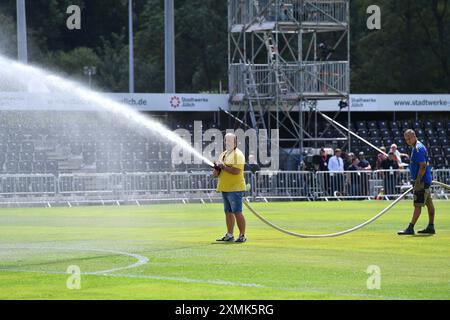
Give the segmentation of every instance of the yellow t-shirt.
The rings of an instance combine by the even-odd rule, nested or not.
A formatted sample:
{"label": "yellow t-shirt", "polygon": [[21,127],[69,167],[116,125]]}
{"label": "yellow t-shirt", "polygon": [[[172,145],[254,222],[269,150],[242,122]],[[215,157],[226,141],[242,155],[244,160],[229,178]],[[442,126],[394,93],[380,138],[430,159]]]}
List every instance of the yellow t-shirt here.
{"label": "yellow t-shirt", "polygon": [[244,174],[245,156],[240,150],[236,148],[227,157],[227,151],[225,151],[220,155],[219,159],[223,161],[227,166],[229,166],[240,169],[240,173],[236,175],[230,173],[225,171],[226,170],[221,170],[218,180],[217,191],[220,192],[238,192],[245,191],[246,189]]}

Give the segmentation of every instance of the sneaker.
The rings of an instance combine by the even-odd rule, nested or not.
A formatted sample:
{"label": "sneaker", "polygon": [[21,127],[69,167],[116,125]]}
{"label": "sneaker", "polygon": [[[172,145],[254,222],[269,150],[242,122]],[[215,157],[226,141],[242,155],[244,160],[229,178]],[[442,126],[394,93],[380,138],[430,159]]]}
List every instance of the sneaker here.
{"label": "sneaker", "polygon": [[404,229],[406,230],[400,231],[396,234],[401,235],[414,235],[415,233],[413,228],[407,227],[409,228]]}
{"label": "sneaker", "polygon": [[246,242],[247,239],[246,239],[245,235],[240,235],[236,240],[235,242],[240,243]]}
{"label": "sneaker", "polygon": [[420,234],[434,234],[436,233],[434,227],[430,226],[428,226],[424,229],[417,232]]}
{"label": "sneaker", "polygon": [[225,234],[225,236],[221,238],[217,239],[216,240],[216,241],[220,241],[229,242],[234,240],[234,236],[231,236],[227,234]]}

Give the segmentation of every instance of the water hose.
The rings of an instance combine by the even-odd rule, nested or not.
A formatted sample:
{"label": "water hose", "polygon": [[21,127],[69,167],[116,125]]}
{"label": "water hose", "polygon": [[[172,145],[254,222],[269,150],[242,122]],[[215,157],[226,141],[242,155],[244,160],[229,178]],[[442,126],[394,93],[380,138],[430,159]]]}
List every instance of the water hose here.
{"label": "water hose", "polygon": [[[394,201],[388,206],[376,215],[370,219],[360,224],[349,229],[344,230],[339,232],[327,234],[302,234],[293,232],[282,228],[269,221],[262,216],[253,209],[250,204],[247,200],[243,202],[246,207],[258,218],[266,224],[275,229],[283,233],[293,236],[303,238],[324,238],[341,236],[342,235],[353,232],[366,226],[373,222],[386,213],[391,209],[401,200],[409,193],[414,189],[411,187],[401,195]],[[438,181],[433,181],[433,185],[436,185],[450,190],[450,185],[448,185]]]}

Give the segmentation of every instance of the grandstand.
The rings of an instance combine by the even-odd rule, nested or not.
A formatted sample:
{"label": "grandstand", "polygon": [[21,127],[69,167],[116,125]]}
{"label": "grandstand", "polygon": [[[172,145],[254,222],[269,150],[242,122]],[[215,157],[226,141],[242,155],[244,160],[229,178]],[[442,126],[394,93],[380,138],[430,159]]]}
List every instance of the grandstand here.
{"label": "grandstand", "polygon": [[[207,101],[209,111],[194,104],[183,110],[182,98],[170,94],[144,97],[147,104],[130,106],[148,114],[171,129],[186,129],[194,136],[194,121],[202,121],[202,133],[211,128],[226,130],[251,128],[257,130],[278,129],[279,135],[280,166],[275,170],[263,170],[255,176],[246,173],[252,186],[250,195],[268,197],[276,196],[311,199],[333,196],[333,191],[320,183],[329,179],[321,173],[301,172],[311,168],[304,164],[323,147],[340,148],[345,152],[364,153],[374,168],[378,151],[363,142],[342,131],[318,115],[324,112],[376,146],[388,148],[395,143],[401,153],[410,153],[403,139],[403,130],[413,128],[428,148],[434,169],[441,170],[450,167],[450,118],[446,109],[424,107],[415,110],[399,107],[388,112],[378,112],[366,107],[353,108],[350,93],[350,8],[348,0],[332,0],[246,1],[234,0],[228,2],[229,75],[228,94],[219,96],[221,102],[212,103],[202,95],[196,100]],[[98,201],[132,199],[211,199],[218,196],[214,192],[215,183],[206,164],[174,164],[172,143],[156,137],[112,116],[98,111],[78,111],[78,99],[66,99],[67,91],[57,96],[36,78],[31,86],[24,81],[3,81],[0,92],[6,96],[0,102],[0,199],[13,203],[28,201],[27,197],[57,201],[75,196],[80,200],[90,201],[94,196]],[[374,197],[379,190],[382,175],[374,171],[364,192],[351,195],[355,197]],[[120,101],[142,101],[144,94],[120,94]],[[409,178],[403,171],[394,189],[398,193]],[[448,171],[441,176],[443,182],[448,181]],[[323,102],[333,106],[325,110],[321,108]],[[250,152],[247,145],[244,149],[247,158]],[[390,108],[379,102],[377,107]],[[170,100],[165,109],[160,106]],[[211,142],[203,141],[202,148]]]}
{"label": "grandstand", "polygon": [[[44,112],[22,111],[1,111],[0,124],[0,169],[2,174],[51,174],[56,175],[68,173],[108,173],[162,171],[197,171],[207,169],[204,165],[187,164],[172,166],[171,153],[173,145],[166,141],[160,141],[126,126],[120,126],[94,112],[61,112],[56,116],[54,111],[50,117]],[[397,144],[401,153],[410,153],[403,139],[403,131],[407,128],[413,128],[420,139],[424,141],[430,152],[433,168],[441,169],[450,167],[450,120],[434,120],[370,121],[358,120],[353,123],[354,132],[375,145],[388,147],[393,143]],[[325,147],[339,147],[346,151],[351,151],[356,154],[362,151],[367,155],[371,163],[375,163],[376,151],[358,139],[352,137],[350,150],[348,150],[347,141],[332,141]],[[193,122],[190,122],[195,116],[166,120],[167,125],[174,130],[181,128],[189,130],[194,135]],[[325,138],[332,138],[338,134],[332,126],[322,133]],[[220,123],[212,123],[205,120],[203,130],[220,127]],[[327,125],[321,121],[318,126],[323,128]]]}

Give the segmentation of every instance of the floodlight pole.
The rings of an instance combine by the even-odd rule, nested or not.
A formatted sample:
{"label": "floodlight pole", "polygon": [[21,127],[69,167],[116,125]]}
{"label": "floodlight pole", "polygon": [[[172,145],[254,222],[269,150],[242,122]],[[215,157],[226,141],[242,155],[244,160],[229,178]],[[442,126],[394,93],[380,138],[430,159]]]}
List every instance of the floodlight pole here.
{"label": "floodlight pole", "polygon": [[165,93],[175,93],[175,42],[174,19],[174,0],[165,0]]}
{"label": "floodlight pole", "polygon": [[134,79],[134,51],[133,30],[133,0],[129,0],[129,53],[129,93],[133,93],[135,92]]}
{"label": "floodlight pole", "polygon": [[17,34],[18,56],[18,60],[23,63],[28,63],[27,42],[27,36],[26,17],[26,13],[25,0],[16,0],[17,20]]}

